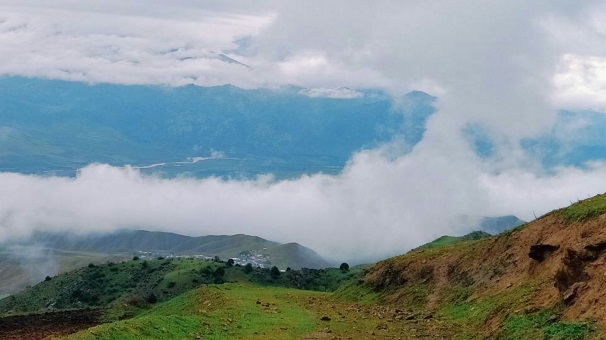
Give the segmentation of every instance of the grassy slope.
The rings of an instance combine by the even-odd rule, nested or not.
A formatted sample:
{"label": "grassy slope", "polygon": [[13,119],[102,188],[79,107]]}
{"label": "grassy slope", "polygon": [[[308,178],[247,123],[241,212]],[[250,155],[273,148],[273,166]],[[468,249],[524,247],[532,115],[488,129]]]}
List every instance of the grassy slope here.
{"label": "grassy slope", "polygon": [[203,287],[186,293],[162,304],[132,319],[97,326],[66,337],[73,340],[90,339],[187,339],[195,338],[212,339],[332,339],[363,338],[376,337],[386,339],[421,337],[431,334],[437,337],[453,338],[453,329],[447,328],[438,318],[426,319],[422,316],[394,308],[354,302],[341,298],[337,298],[334,294],[246,284],[234,283],[225,285]]}
{"label": "grassy slope", "polygon": [[0,249],[0,297],[15,293],[24,289],[30,285],[36,284],[43,280],[47,275],[53,275],[53,272],[63,273],[83,267],[90,263],[103,263],[109,261],[118,261],[126,259],[126,255],[82,252],[58,251],[40,251],[31,253],[21,254],[13,249]]}
{"label": "grassy slope", "polygon": [[0,300],[0,313],[14,312],[21,313],[58,309],[66,309],[87,307],[125,305],[135,307],[147,305],[147,299],[153,294],[158,301],[163,301],[196,287],[202,283],[215,282],[214,272],[216,268],[224,265],[213,262],[190,259],[174,260],[144,260],[98,265],[91,265],[71,272],[59,275],[30,288],[24,291]]}
{"label": "grassy slope", "polygon": [[446,246],[453,245],[464,242],[469,241],[473,241],[482,239],[490,237],[491,235],[485,232],[481,231],[475,231],[466,235],[458,237],[454,236],[447,236],[449,235],[442,236],[435,240],[419,247],[418,249],[426,249]]}
{"label": "grassy slope", "polygon": [[265,286],[284,287],[322,291],[334,291],[343,281],[361,277],[362,271],[358,267],[345,272],[335,268],[293,270],[273,275],[270,269],[252,268],[250,272],[246,272],[244,267],[230,266],[224,263],[195,259],[164,259],[144,260],[140,259],[123,262],[100,265],[90,264],[84,268],[50,278],[24,291],[0,300],[0,313],[24,313],[90,307],[110,308],[110,317],[119,317],[123,314],[132,315],[133,310],[158,302],[165,301],[203,284],[230,282],[250,282]]}
{"label": "grassy slope", "polygon": [[[604,254],[603,250],[587,251],[587,246],[602,244],[606,239],[606,195],[599,195],[566,208],[557,210],[533,222],[493,237],[465,241],[450,237],[443,237],[427,245],[400,256],[382,261],[370,268],[364,279],[367,289],[380,295],[380,300],[389,305],[411,306],[417,310],[443,317],[447,324],[457,327],[461,338],[542,339],[580,339],[598,337],[605,328],[604,315],[606,308],[602,288],[606,283],[603,273]],[[560,247],[541,262],[529,258],[530,245],[548,244]],[[573,291],[575,282],[578,286],[571,301],[564,302],[563,297]]]}
{"label": "grassy slope", "polygon": [[68,337],[70,339],[159,339],[194,338],[198,336],[211,339],[218,338],[224,339],[229,338],[300,338],[300,336],[313,330],[315,326],[313,314],[292,301],[308,296],[317,296],[321,293],[286,289],[277,287],[267,288],[253,285],[229,284],[228,285],[205,287],[190,291],[166,302],[132,319],[101,325]]}

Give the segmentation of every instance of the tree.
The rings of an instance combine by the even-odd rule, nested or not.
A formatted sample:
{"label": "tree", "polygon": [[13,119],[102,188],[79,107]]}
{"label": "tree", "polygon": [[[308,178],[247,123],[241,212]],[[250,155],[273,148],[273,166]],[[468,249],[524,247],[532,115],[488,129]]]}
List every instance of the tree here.
{"label": "tree", "polygon": [[234,265],[235,261],[231,258],[229,260],[228,258],[227,265],[228,267],[232,267]]}
{"label": "tree", "polygon": [[339,268],[340,268],[341,271],[345,272],[349,270],[349,265],[346,263],[342,263]]}
{"label": "tree", "polygon": [[219,284],[219,283],[223,283],[223,277],[225,273],[225,270],[223,266],[218,266],[220,267],[217,267],[213,274],[214,278],[214,283]]}
{"label": "tree", "polygon": [[222,278],[224,276],[225,272],[225,271],[224,267],[217,267],[215,271],[214,272],[214,276],[217,278]]}
{"label": "tree", "polygon": [[155,294],[153,292],[149,294],[146,299],[148,303],[153,304],[157,302],[157,298]]}
{"label": "tree", "polygon": [[280,270],[275,266],[273,266],[270,271],[270,274],[274,279],[279,277],[281,274]]}
{"label": "tree", "polygon": [[243,272],[247,274],[251,273],[253,271],[253,267],[251,263],[247,263],[244,267]]}

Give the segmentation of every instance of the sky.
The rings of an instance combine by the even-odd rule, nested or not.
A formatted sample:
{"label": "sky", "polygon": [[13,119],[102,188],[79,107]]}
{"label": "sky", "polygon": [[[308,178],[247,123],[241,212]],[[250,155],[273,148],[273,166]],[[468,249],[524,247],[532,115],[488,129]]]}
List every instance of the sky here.
{"label": "sky", "polygon": [[[272,88],[290,84],[305,87],[309,95],[354,98],[360,93],[348,89],[381,88],[394,96],[394,105],[406,105],[397,99],[410,90],[421,90],[438,97],[436,112],[429,121],[424,139],[409,152],[398,141],[354,154],[340,175],[331,176],[318,174],[279,182],[265,176],[256,180],[168,179],[144,175],[132,168],[93,164],[81,169],[76,178],[46,177],[0,172],[0,192],[21,194],[0,196],[0,238],[24,234],[34,229],[109,230],[127,226],[186,233],[191,235],[248,233],[283,242],[298,241],[333,259],[355,262],[369,261],[400,253],[444,234],[460,234],[471,230],[452,222],[460,215],[487,216],[514,214],[526,220],[606,190],[606,163],[593,162],[582,167],[562,166],[547,170],[519,144],[521,140],[538,137],[556,127],[558,110],[590,110],[606,113],[606,5],[599,1],[436,1],[308,1],[72,1],[0,0],[0,74],[100,83],[215,86],[229,83],[244,88]],[[462,131],[470,126],[479,127],[494,143],[494,155],[487,160],[475,154]],[[221,53],[248,66],[221,61]],[[566,137],[574,141],[576,129],[570,128]]]}

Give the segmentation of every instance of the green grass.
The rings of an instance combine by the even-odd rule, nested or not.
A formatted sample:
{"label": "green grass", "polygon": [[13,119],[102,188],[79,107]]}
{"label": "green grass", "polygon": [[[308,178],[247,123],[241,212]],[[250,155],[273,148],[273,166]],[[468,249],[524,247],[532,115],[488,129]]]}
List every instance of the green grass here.
{"label": "green grass", "polygon": [[433,241],[423,245],[416,249],[426,249],[439,248],[443,247],[456,245],[461,243],[479,240],[491,237],[491,235],[487,233],[480,231],[475,231],[460,237],[450,236],[445,235],[440,237]]}
{"label": "green grass", "polygon": [[592,328],[589,324],[585,323],[565,322],[558,322],[545,326],[543,329],[544,338],[550,340],[580,340],[588,338],[593,332]]}
{"label": "green grass", "polygon": [[74,340],[95,339],[179,339],[200,337],[206,339],[230,339],[234,338],[259,339],[269,338],[296,339],[316,329],[316,317],[297,302],[309,297],[321,297],[323,293],[296,290],[277,287],[263,287],[247,284],[237,284],[213,285],[193,290],[158,305],[144,313],[131,319],[97,326],[67,337]]}
{"label": "green grass", "polygon": [[471,288],[462,288],[453,290],[450,295],[447,303],[443,307],[440,313],[456,324],[463,325],[474,329],[482,325],[490,319],[500,313],[504,314],[514,309],[519,308],[525,305],[535,291],[535,286],[528,284],[506,290],[487,296],[471,300],[470,299],[472,292]]}
{"label": "green grass", "polygon": [[606,213],[606,194],[601,194],[578,202],[566,208],[561,209],[557,211],[563,216],[564,220],[565,219],[570,222],[579,221],[584,221],[601,215]]}
{"label": "green grass", "polygon": [[353,280],[344,284],[335,291],[335,296],[346,301],[354,301],[358,303],[367,304],[373,304],[380,303],[382,299],[382,295],[374,291],[371,287],[365,285]]}
{"label": "green grass", "polygon": [[592,327],[587,323],[569,322],[563,322],[557,321],[557,318],[553,318],[561,308],[556,307],[527,314],[509,316],[504,322],[503,331],[503,338],[513,340],[522,339],[570,340],[582,340],[588,338],[593,331]]}

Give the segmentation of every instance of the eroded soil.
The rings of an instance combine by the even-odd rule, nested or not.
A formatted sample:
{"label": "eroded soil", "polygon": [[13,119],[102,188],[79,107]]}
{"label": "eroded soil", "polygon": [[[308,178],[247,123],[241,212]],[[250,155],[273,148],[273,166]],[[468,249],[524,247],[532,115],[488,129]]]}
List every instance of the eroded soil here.
{"label": "eroded soil", "polygon": [[89,309],[79,310],[55,312],[50,312],[39,314],[22,315],[8,316],[0,318],[0,339],[9,340],[25,339],[30,340],[44,339],[51,336],[58,336],[70,334],[95,325],[100,324],[101,310]]}

